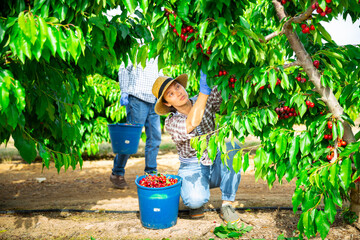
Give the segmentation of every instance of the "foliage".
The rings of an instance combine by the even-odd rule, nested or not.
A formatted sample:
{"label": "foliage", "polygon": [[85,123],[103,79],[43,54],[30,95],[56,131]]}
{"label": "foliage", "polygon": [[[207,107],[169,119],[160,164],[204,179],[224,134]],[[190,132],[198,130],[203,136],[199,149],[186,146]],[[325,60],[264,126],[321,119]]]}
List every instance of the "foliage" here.
{"label": "foliage", "polygon": [[223,239],[226,238],[235,238],[237,239],[241,237],[246,233],[252,230],[252,228],[254,227],[250,226],[245,227],[243,223],[242,224],[240,228],[239,226],[238,228],[237,223],[228,223],[226,226],[222,225],[222,224],[214,229],[214,234],[218,237]]}
{"label": "foliage", "polygon": [[343,211],[342,216],[345,222],[349,224],[351,224],[355,223],[358,219],[359,218],[356,214],[356,213],[351,211],[351,210],[347,208]]}
{"label": "foliage", "polygon": [[[207,73],[210,85],[218,85],[223,97],[221,112],[217,119],[218,130],[210,137],[203,136],[193,139],[192,144],[198,151],[199,155],[207,148],[210,158],[214,159],[217,147],[223,152],[222,159],[227,160],[226,139],[236,139],[243,143],[246,137],[250,135],[259,137],[261,144],[254,159],[256,179],[262,178],[267,181],[270,189],[276,180],[280,182],[296,180],[296,189],[292,199],[295,213],[300,205],[302,212],[298,225],[301,238],[315,236],[317,232],[325,239],[331,225],[334,221],[337,207],[342,207],[345,201],[349,199],[349,192],[359,175],[360,157],[358,149],[360,145],[350,128],[360,111],[359,99],[360,95],[359,81],[360,47],[350,45],[338,46],[322,25],[339,15],[345,17],[349,14],[354,22],[359,18],[360,6],[357,1],[332,0],[330,4],[323,0],[317,2],[325,11],[326,7],[333,9],[323,16],[314,12],[310,18],[306,18],[305,12],[310,13],[314,1],[288,1],[283,7],[279,1],[202,1],[198,0],[186,1],[166,1],[164,12],[154,11],[156,16],[153,20],[155,41],[151,42],[151,48],[156,50],[160,55],[159,62],[163,65],[184,63],[190,67],[189,74],[194,77],[198,76],[200,69]],[[246,171],[249,164],[249,153],[242,150],[235,155],[234,169]],[[301,24],[314,25],[314,29],[305,35],[302,30]],[[284,18],[279,19],[277,15],[285,7]],[[294,109],[288,113],[283,113],[285,108]],[[323,204],[324,210],[319,209]],[[338,143],[345,141],[344,145]]]}
{"label": "foliage", "polygon": [[[8,1],[0,10],[0,110],[0,143],[7,143],[10,137],[14,138],[15,144],[21,155],[30,164],[38,154],[43,160],[44,166],[49,167],[51,159],[59,171],[63,166],[65,170],[71,165],[74,169],[79,162],[82,166],[81,154],[85,149],[91,154],[97,151],[97,144],[104,140],[108,140],[106,125],[109,121],[119,120],[125,114],[118,104],[119,92],[117,81],[111,81],[106,76],[116,79],[116,74],[121,61],[127,63],[129,58],[134,62],[143,62],[148,56],[146,46],[140,48],[137,39],[144,41],[152,40],[145,23],[144,16],[138,11],[131,15],[123,1],[90,0],[76,1],[69,0],[55,1],[43,0],[27,1]],[[109,20],[104,13],[108,10],[119,5],[123,13]]]}

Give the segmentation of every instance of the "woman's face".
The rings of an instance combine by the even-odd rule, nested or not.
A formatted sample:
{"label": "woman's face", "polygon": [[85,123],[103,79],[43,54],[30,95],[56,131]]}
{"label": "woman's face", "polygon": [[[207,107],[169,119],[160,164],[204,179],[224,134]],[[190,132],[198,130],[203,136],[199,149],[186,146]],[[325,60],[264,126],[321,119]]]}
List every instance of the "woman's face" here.
{"label": "woman's face", "polygon": [[172,106],[176,108],[185,104],[188,100],[188,94],[183,86],[179,83],[175,81],[167,88],[167,89],[164,94],[163,98],[165,99],[167,103],[163,103],[169,107]]}

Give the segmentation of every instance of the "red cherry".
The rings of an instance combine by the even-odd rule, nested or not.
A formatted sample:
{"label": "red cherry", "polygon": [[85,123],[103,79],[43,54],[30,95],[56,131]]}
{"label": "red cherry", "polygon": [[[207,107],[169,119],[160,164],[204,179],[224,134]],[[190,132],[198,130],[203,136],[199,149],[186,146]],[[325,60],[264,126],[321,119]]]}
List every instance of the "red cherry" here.
{"label": "red cherry", "polygon": [[314,10],[317,8],[315,3],[314,5],[313,3],[312,8]]}
{"label": "red cherry", "polygon": [[326,16],[326,12],[322,12],[319,14],[323,17],[325,17]]}
{"label": "red cherry", "polygon": [[223,75],[227,75],[227,71],[223,70]]}
{"label": "red cherry", "polygon": [[305,24],[301,24],[301,28],[303,29],[308,26]]}
{"label": "red cherry", "polygon": [[232,76],[230,79],[231,84],[232,83],[236,81],[235,80]]}
{"label": "red cherry", "polygon": [[285,5],[287,1],[285,0],[281,0],[281,2],[284,6]]}
{"label": "red cherry", "polygon": [[218,74],[220,76],[224,75],[222,74],[224,73],[220,70]]}
{"label": "red cherry", "polygon": [[311,25],[310,28],[310,30],[313,30],[311,31],[315,30],[315,26],[313,25]]}
{"label": "red cherry", "polygon": [[330,14],[332,12],[332,8],[328,8],[325,12],[327,13],[325,14]]}
{"label": "red cherry", "polygon": [[186,28],[182,28],[181,31],[182,35],[183,34],[187,32]]}
{"label": "red cherry", "polygon": [[315,105],[312,101],[309,106],[310,106],[312,109]]}
{"label": "red cherry", "polygon": [[310,30],[309,27],[306,27],[302,29],[302,31],[304,34],[309,33]]}
{"label": "red cherry", "polygon": [[189,31],[190,33],[194,33],[192,32],[194,31],[192,27]]}
{"label": "red cherry", "polygon": [[329,129],[332,129],[333,124],[332,124],[331,120],[330,122],[329,120],[327,124]]}
{"label": "red cherry", "polygon": [[308,100],[306,102],[307,107],[308,106],[312,103]]}
{"label": "red cherry", "polygon": [[321,14],[323,11],[319,6],[317,9],[317,13]]}
{"label": "red cherry", "polygon": [[319,67],[320,62],[318,60],[314,60],[316,61],[313,61],[313,65],[317,68]]}
{"label": "red cherry", "polygon": [[191,26],[187,26],[186,29],[188,31],[189,31],[193,28]]}
{"label": "red cherry", "polygon": [[341,145],[344,146],[348,145],[347,144],[347,142],[343,140],[342,142],[341,140]]}
{"label": "red cherry", "polygon": [[232,82],[231,87],[234,88],[234,83],[233,84]]}
{"label": "red cherry", "polygon": [[261,86],[260,89],[264,89],[264,86]]}
{"label": "red cherry", "polygon": [[327,155],[327,159],[330,161],[332,158],[332,156],[331,155]]}
{"label": "red cherry", "polygon": [[331,3],[333,1],[331,0],[326,0],[326,3]]}

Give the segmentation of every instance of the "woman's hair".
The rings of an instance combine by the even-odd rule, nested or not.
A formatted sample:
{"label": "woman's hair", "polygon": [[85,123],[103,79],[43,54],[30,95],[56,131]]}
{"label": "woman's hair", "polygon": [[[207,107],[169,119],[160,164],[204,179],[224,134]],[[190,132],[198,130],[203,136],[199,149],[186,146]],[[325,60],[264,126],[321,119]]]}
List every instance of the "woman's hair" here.
{"label": "woman's hair", "polygon": [[[172,113],[176,113],[177,112],[176,107],[175,109],[172,105],[170,108],[169,106],[169,112]],[[168,103],[163,97],[162,100],[163,103]]]}

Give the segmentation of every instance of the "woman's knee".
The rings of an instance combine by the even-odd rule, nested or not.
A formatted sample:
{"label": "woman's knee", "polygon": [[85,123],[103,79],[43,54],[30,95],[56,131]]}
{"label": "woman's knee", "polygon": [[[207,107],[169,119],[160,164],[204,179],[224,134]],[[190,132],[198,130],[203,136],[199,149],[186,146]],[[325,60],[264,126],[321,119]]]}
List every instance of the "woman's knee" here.
{"label": "woman's knee", "polygon": [[201,194],[198,194],[194,192],[186,196],[182,195],[182,197],[184,205],[192,209],[194,209],[198,208],[202,206],[209,201],[209,196],[205,196]]}

